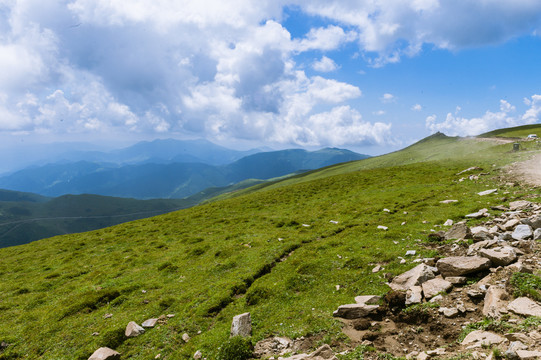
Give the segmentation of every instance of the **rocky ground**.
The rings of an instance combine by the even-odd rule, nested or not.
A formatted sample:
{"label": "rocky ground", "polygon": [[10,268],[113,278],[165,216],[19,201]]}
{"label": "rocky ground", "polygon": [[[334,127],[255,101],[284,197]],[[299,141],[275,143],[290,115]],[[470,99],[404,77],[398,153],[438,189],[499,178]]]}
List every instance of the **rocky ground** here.
{"label": "rocky ground", "polygon": [[[363,345],[366,350],[362,355],[364,359],[380,359],[383,353],[411,359],[494,359],[499,357],[513,359],[541,359],[541,304],[533,299],[535,295],[519,293],[516,282],[524,280],[526,288],[537,285],[528,284],[533,277],[513,274],[539,274],[541,268],[541,205],[525,201],[511,202],[509,207],[496,207],[502,214],[497,217],[490,217],[490,209],[481,209],[473,214],[466,214],[466,218],[486,218],[482,225],[469,228],[464,221],[450,226],[447,231],[442,231],[429,235],[431,241],[426,245],[445,255],[440,258],[418,259],[419,265],[411,270],[392,279],[389,283],[391,290],[382,300],[376,296],[357,296],[354,303],[341,306],[333,313],[344,322],[343,332],[351,339],[350,350],[343,350],[339,343],[332,347],[325,346],[309,354],[301,352],[303,339],[295,341],[283,338],[266,339],[256,345],[256,355],[261,358],[280,359],[287,353],[296,354],[288,359],[336,359],[338,353],[345,355],[357,346]],[[376,266],[373,271],[379,271],[383,266]]]}

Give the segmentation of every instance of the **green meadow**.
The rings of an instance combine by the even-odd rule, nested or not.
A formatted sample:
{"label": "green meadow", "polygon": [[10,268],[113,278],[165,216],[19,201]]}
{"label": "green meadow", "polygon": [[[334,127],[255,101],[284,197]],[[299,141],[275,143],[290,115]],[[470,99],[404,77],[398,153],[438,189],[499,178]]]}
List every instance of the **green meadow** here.
{"label": "green meadow", "polygon": [[[513,145],[435,135],[401,151],[383,156],[337,165],[221,195],[217,199],[192,208],[85,233],[60,236],[0,250],[0,340],[10,345],[0,353],[0,359],[86,359],[99,347],[108,346],[122,353],[122,359],[152,359],[159,353],[162,359],[189,359],[199,349],[208,360],[216,358],[219,347],[227,341],[232,317],[243,312],[251,312],[253,324],[252,343],[270,336],[317,336],[319,343],[348,342],[341,332],[341,323],[331,315],[339,305],[352,302],[356,295],[385,293],[389,291],[382,273],[398,274],[413,267],[413,258],[438,255],[422,246],[429,234],[448,219],[461,220],[465,214],[525,197],[539,200],[539,190],[511,186],[504,174],[506,164],[528,157],[536,148],[526,146],[519,152],[511,151]],[[129,321],[141,322],[165,314],[175,314],[167,321],[135,338],[124,338],[124,330]],[[484,197],[476,193],[498,187],[498,193]],[[400,264],[407,250],[416,250],[417,255]],[[386,269],[376,274],[370,270],[379,263]],[[461,171],[474,166],[483,168],[456,175]],[[457,199],[458,203],[442,204],[445,199]],[[187,332],[191,338],[186,344],[181,338]],[[468,180],[468,175],[480,175],[478,180]],[[388,231],[377,229],[378,225],[388,226]]]}

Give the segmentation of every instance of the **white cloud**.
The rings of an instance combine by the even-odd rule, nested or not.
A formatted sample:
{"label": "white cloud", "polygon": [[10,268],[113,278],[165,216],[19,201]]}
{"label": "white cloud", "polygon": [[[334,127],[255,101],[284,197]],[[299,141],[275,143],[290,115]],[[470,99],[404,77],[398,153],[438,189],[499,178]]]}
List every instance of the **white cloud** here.
{"label": "white cloud", "polygon": [[374,110],[373,115],[379,116],[382,116],[386,114],[387,113],[383,110],[377,110],[379,111],[375,111]]}
{"label": "white cloud", "polygon": [[441,131],[448,135],[473,136],[496,129],[534,123],[540,121],[541,109],[541,95],[532,95],[531,100],[527,99],[526,103],[531,107],[522,115],[513,115],[517,108],[504,100],[500,100],[500,111],[496,112],[486,111],[481,117],[468,118],[457,116],[456,114],[448,113],[444,121],[438,123],[436,114],[426,117],[426,127],[432,132]]}
{"label": "white cloud", "polygon": [[297,51],[320,50],[326,51],[333,50],[339,47],[342,43],[354,41],[357,37],[356,33],[351,31],[346,33],[340,26],[330,25],[328,27],[324,28],[311,29],[304,39],[300,40],[295,40],[295,47]]}
{"label": "white cloud", "polygon": [[396,99],[394,95],[389,93],[384,93],[380,99],[382,103],[390,103],[395,101]]}
{"label": "white cloud", "polygon": [[416,104],[412,106],[411,109],[412,111],[416,111],[418,112],[422,110],[422,106],[420,104]]}
{"label": "white cloud", "polygon": [[313,69],[320,72],[330,72],[334,71],[339,68],[338,67],[336,63],[331,59],[325,56],[324,56],[319,60],[314,62],[312,66]]}

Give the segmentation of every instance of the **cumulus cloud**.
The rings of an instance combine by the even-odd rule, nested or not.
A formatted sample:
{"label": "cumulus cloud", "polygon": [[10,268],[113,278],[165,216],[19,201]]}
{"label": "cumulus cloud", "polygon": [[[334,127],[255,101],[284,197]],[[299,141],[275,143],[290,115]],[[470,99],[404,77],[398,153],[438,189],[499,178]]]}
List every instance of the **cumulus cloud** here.
{"label": "cumulus cloud", "polygon": [[326,51],[336,49],[343,43],[354,41],[358,35],[352,31],[346,33],[341,27],[333,25],[323,28],[311,29],[304,39],[295,41],[295,46],[297,51],[305,51],[317,49]]}
{"label": "cumulus cloud", "polygon": [[500,100],[500,111],[495,112],[487,111],[480,117],[467,118],[458,116],[457,114],[448,113],[444,121],[438,123],[436,115],[431,115],[426,118],[426,127],[433,133],[439,131],[452,136],[473,136],[499,128],[509,127],[535,123],[540,120],[541,110],[541,95],[533,95],[530,99],[526,99],[526,103],[531,107],[522,115],[514,115],[517,108],[504,100]]}
{"label": "cumulus cloud", "polygon": [[338,65],[331,59],[325,56],[324,56],[319,60],[314,62],[312,66],[313,69],[320,72],[330,72],[334,71],[338,69]]}
{"label": "cumulus cloud", "polygon": [[422,106],[420,104],[416,104],[412,106],[411,109],[413,111],[414,111],[418,112],[422,110]]}
{"label": "cumulus cloud", "polygon": [[395,101],[396,99],[394,95],[389,93],[384,93],[380,99],[380,101],[383,103],[390,103]]}

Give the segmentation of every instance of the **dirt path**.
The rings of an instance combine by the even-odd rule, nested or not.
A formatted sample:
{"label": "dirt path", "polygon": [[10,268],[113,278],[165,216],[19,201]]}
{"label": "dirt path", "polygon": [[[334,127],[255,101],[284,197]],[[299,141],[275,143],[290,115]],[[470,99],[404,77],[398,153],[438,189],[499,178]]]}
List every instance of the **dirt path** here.
{"label": "dirt path", "polygon": [[537,153],[525,161],[516,163],[511,166],[509,171],[511,175],[515,177],[521,182],[523,182],[533,186],[541,186],[541,153]]}

